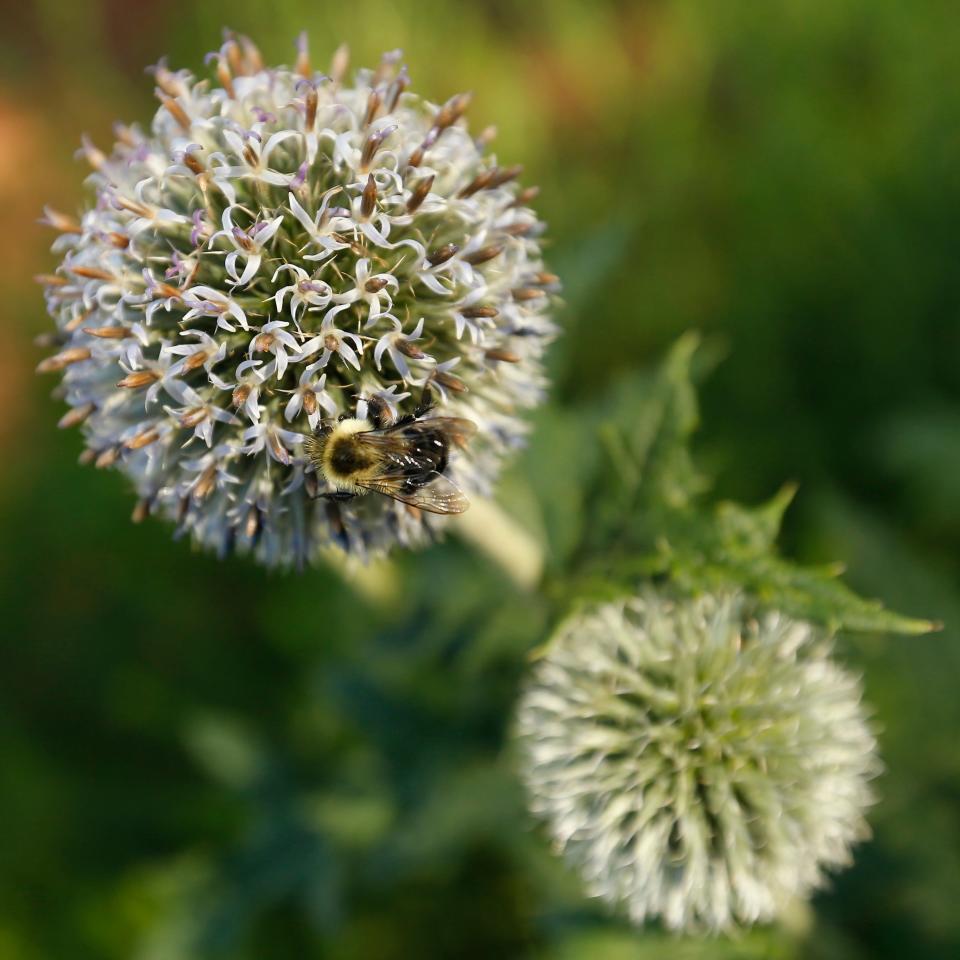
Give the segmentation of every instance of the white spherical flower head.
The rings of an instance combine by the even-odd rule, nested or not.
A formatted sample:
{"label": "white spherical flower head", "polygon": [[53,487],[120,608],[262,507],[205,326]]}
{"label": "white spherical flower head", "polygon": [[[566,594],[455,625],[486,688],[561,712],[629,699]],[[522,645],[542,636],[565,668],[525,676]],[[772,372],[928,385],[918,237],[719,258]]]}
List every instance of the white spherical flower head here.
{"label": "white spherical flower head", "polygon": [[863,811],[872,801],[869,782],[878,770],[875,741],[865,719],[859,682],[829,659],[827,642],[812,626],[775,613],[750,620],[738,599],[668,602],[651,594],[628,602],[605,605],[578,616],[562,626],[535,667],[519,706],[518,725],[524,775],[534,812],[545,819],[555,843],[581,871],[590,893],[623,905],[634,923],[657,917],[674,930],[720,929],[772,919],[794,898],[804,896],[823,882],[823,869],[848,864],[850,845],[867,834]]}
{"label": "white spherical flower head", "polygon": [[500,166],[487,149],[493,134],[470,137],[463,118],[469,97],[459,95],[438,106],[408,91],[409,79],[395,52],[347,83],[345,50],[337,51],[327,74],[312,69],[304,40],[294,67],[266,68],[251,41],[232,35],[211,59],[216,83],[158,66],[154,72],[161,105],[148,132],[121,126],[109,155],[85,143],[95,202],[78,220],[49,210],[45,220],[63,233],[54,246],[64,260],[45,282],[48,307],[57,324],[56,353],[40,364],[41,371],[63,371],[64,425],[83,424],[89,462],[119,468],[133,481],[140,498],[135,518],[155,511],[173,519],[198,542],[223,554],[240,549],[269,564],[304,564],[330,544],[358,554],[422,542],[442,520],[381,494],[341,500],[307,453],[306,439],[340,417],[358,418],[381,430],[406,417],[452,417],[471,421],[472,442],[444,457],[444,480],[469,494],[488,495],[505,455],[523,442],[522,410],[538,404],[544,389],[540,358],[554,329],[547,315],[556,278],[544,271],[538,239],[543,226],[527,205],[536,190],[517,186],[519,168]]}

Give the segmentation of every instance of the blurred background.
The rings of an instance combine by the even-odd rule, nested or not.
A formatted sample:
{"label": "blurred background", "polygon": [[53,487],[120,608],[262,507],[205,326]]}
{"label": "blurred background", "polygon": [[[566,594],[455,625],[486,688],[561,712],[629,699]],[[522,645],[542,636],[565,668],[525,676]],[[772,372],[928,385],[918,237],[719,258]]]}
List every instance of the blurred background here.
{"label": "blurred background", "polygon": [[[619,960],[654,958],[944,958],[960,956],[960,376],[960,269],[960,37],[955,4],[946,0],[776,0],[770,3],[615,0],[370,0],[293,2],[2,0],[0,50],[0,640],[0,960],[86,960],[508,958]],[[63,408],[33,371],[42,354],[31,341],[49,325],[33,274],[52,269],[51,234],[35,222],[44,203],[75,213],[86,167],[72,158],[83,132],[105,147],[114,119],[147,121],[155,107],[145,66],[164,56],[199,73],[226,25],[253,36],[269,62],[290,62],[296,33],[309,30],[315,63],[347,40],[357,65],[402,46],[417,91],[435,101],[472,89],[471,127],[498,126],[497,154],[543,188],[538,208],[550,225],[552,265],[565,279],[564,339],[552,350],[553,397],[541,420],[560,419],[622,373],[652,364],[683,330],[699,329],[718,364],[703,386],[698,462],[718,477],[717,494],[757,501],[793,479],[801,490],[788,516],[784,549],[809,562],[844,561],[852,586],[905,612],[946,621],[944,632],[919,638],[841,637],[841,655],[864,676],[886,759],[872,841],[812,906],[776,927],[698,943],[635,930],[588,900],[528,818],[504,742],[526,652],[544,638],[554,612],[456,539],[350,582],[331,570],[289,576],[196,554],[161,522],[129,523],[133,499],[120,475],[77,466],[81,438],[55,429]],[[536,503],[511,501],[508,477],[502,503],[536,532]],[[514,475],[536,469],[536,443]]]}

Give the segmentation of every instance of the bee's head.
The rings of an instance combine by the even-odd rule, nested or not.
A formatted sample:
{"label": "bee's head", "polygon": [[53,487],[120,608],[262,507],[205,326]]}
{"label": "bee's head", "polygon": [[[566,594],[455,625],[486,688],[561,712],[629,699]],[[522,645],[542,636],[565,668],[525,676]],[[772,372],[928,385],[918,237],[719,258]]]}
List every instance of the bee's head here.
{"label": "bee's head", "polygon": [[374,395],[366,399],[367,416],[376,429],[382,429],[390,425],[394,419],[388,404],[380,396]]}

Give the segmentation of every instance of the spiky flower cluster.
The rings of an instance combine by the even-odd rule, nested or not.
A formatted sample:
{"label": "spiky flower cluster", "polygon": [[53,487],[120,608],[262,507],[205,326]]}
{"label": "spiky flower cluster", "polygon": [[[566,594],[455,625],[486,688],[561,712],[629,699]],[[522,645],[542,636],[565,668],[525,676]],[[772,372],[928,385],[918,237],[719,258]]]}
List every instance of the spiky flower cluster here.
{"label": "spiky flower cluster", "polygon": [[156,511],[173,519],[198,542],[219,552],[252,551],[264,563],[304,563],[330,543],[358,553],[421,541],[437,521],[378,495],[339,506],[315,496],[324,486],[303,456],[303,439],[325,418],[366,414],[371,403],[395,418],[427,405],[478,424],[477,438],[451,463],[450,474],[469,493],[488,493],[505,453],[520,443],[526,430],[518,412],[539,402],[543,386],[540,357],[553,329],[546,315],[556,278],[544,271],[537,238],[543,226],[527,205],[536,191],[517,187],[518,167],[500,167],[486,149],[492,133],[472,139],[462,118],[469,97],[457,95],[438,107],[407,91],[408,77],[395,52],[347,85],[345,49],[338,50],[328,73],[314,72],[303,40],[294,68],[267,69],[249,39],[231,36],[212,58],[218,82],[212,84],[160,66],[154,71],[160,105],[149,132],[122,126],[109,156],[85,143],[96,204],[78,220],[47,210],[47,221],[63,233],[53,248],[65,255],[55,274],[44,278],[48,307],[57,324],[57,352],[40,364],[41,371],[63,371],[63,395],[70,407],[62,425],[84,424],[88,462],[119,468],[132,479],[140,498],[135,518]]}
{"label": "spiky flower cluster", "polygon": [[859,682],[828,659],[828,645],[810,625],[775,614],[752,620],[736,598],[672,603],[649,594],[639,599],[598,607],[562,625],[535,668],[519,707],[518,726],[526,779],[534,811],[545,818],[555,842],[580,869],[591,894],[622,903],[635,923],[658,915],[673,930],[719,929],[773,918],[791,898],[805,895],[823,882],[823,869],[848,863],[850,844],[867,833],[862,811],[872,801],[868,782],[877,770],[875,744],[861,707]]}

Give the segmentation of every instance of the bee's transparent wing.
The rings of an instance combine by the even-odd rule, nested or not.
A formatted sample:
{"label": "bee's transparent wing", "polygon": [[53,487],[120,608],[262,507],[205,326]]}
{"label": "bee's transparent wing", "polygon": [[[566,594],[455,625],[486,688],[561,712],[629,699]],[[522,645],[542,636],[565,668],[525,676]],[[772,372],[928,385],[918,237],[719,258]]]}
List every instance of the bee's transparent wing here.
{"label": "bee's transparent wing", "polygon": [[463,447],[477,429],[472,421],[456,418],[435,418],[430,420],[402,423],[383,429],[356,434],[355,441],[376,451],[383,462],[383,476],[427,474],[434,468],[443,451],[453,445]]}
{"label": "bee's transparent wing", "polygon": [[403,476],[384,476],[358,482],[358,486],[432,513],[445,515],[463,513],[469,506],[469,501],[455,483],[442,474],[434,472],[428,479],[427,484],[410,489]]}
{"label": "bee's transparent wing", "polygon": [[476,433],[477,427],[475,423],[464,418],[444,417],[435,417],[404,424],[400,423],[386,429],[383,433],[388,436],[397,433],[412,437],[421,432],[437,431],[443,434],[450,443],[460,447],[465,447],[468,440]]}
{"label": "bee's transparent wing", "polygon": [[385,429],[358,434],[357,441],[378,451],[381,462],[377,475],[356,481],[358,486],[435,514],[456,514],[464,512],[470,503],[453,481],[437,469],[438,462],[445,459],[450,445],[463,447],[476,430],[476,424],[466,419],[440,417],[399,423]]}

